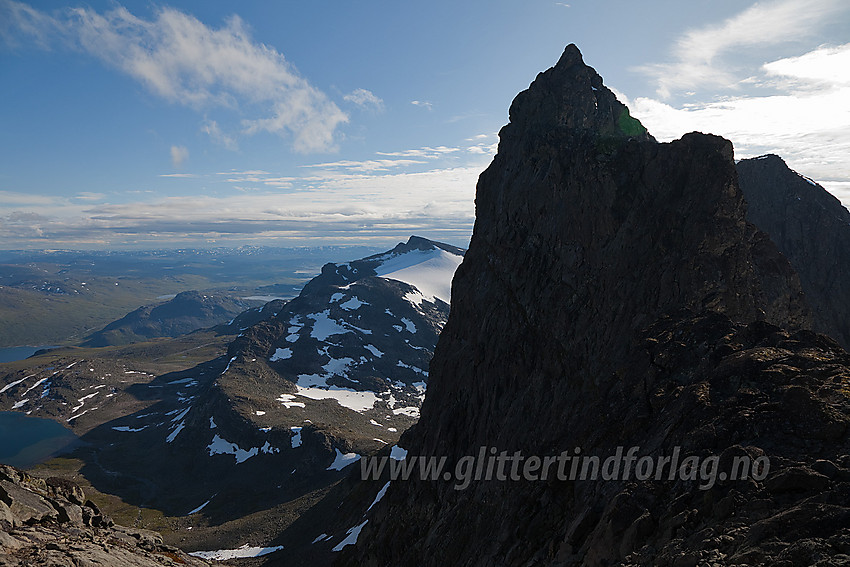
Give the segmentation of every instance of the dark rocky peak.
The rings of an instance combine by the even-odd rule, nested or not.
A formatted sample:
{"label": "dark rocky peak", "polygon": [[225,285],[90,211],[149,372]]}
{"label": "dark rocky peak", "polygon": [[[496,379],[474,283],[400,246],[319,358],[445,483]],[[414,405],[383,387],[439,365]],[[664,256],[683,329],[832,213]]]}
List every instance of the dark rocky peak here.
{"label": "dark rocky peak", "polygon": [[499,133],[503,144],[508,140],[528,134],[538,135],[544,130],[548,136],[559,137],[589,136],[599,138],[621,139],[632,137],[645,140],[652,139],[640,122],[630,116],[629,111],[603,83],[602,79],[594,69],[584,63],[581,53],[575,45],[569,44],[557,64],[539,75],[527,90],[522,92],[514,99],[509,111],[510,123]]}
{"label": "dark rocky peak", "polygon": [[[511,105],[511,123],[502,130],[499,152],[477,183],[475,226],[470,246],[454,277],[451,312],[435,351],[420,420],[399,442],[412,455],[447,459],[448,470],[485,448],[540,457],[578,453],[605,458],[619,448],[639,447],[643,456],[660,457],[678,447],[687,455],[768,455],[774,465],[769,478],[715,485],[709,493],[687,480],[618,479],[475,482],[465,490],[443,480],[393,482],[343,563],[353,565],[602,565],[803,564],[847,540],[848,508],[822,505],[846,494],[848,406],[840,377],[850,372],[850,358],[830,340],[807,330],[811,320],[797,274],[765,233],[748,222],[730,141],[696,132],[670,143],[658,143],[623,117],[624,110],[571,45],[556,66],[542,74]],[[792,532],[779,527],[789,522],[801,528]],[[833,480],[818,472],[833,466]]]}
{"label": "dark rocky peak", "polygon": [[815,182],[790,169],[780,157],[773,154],[751,159],[741,160],[737,165],[740,185],[748,204],[747,219],[769,235],[771,239],[788,259],[799,275],[807,301],[812,308],[814,319],[813,328],[834,338],[846,349],[850,349],[850,213],[839,200]]}
{"label": "dark rocky peak", "polygon": [[[745,205],[738,185],[731,142],[716,136],[693,133],[671,143],[658,143],[641,128],[630,128],[626,109],[604,85],[596,72],[582,62],[579,50],[570,45],[556,66],[539,75],[527,90],[518,95],[511,108],[511,123],[502,129],[499,152],[477,183],[475,228],[470,249],[456,279],[456,289],[468,296],[469,305],[481,305],[498,297],[511,298],[504,309],[516,310],[511,316],[523,326],[549,318],[553,309],[559,313],[553,331],[544,340],[570,346],[575,339],[585,347],[568,349],[596,367],[590,379],[617,370],[610,365],[633,346],[634,331],[663,313],[707,309],[725,313],[733,320],[746,322],[762,319],[779,325],[799,327],[809,322],[796,273],[765,236],[745,220]],[[610,353],[606,361],[591,355],[602,350]],[[463,277],[476,279],[460,286]],[[487,342],[499,340],[495,332]]]}

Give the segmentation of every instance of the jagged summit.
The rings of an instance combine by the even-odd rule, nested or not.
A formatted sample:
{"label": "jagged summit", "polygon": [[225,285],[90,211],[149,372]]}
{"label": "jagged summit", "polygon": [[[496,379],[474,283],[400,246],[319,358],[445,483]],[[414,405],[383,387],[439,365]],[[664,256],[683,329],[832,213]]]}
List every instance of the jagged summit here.
{"label": "jagged summit", "polygon": [[695,132],[669,143],[658,143],[634,123],[573,45],[568,47],[556,66],[540,75],[511,105],[511,123],[502,129],[499,152],[477,183],[475,226],[470,246],[454,278],[451,314],[436,348],[420,420],[399,442],[412,455],[447,459],[449,469],[489,447],[492,453],[543,457],[576,452],[605,459],[620,448],[639,447],[641,456],[662,457],[677,447],[685,454],[729,460],[736,454],[752,459],[767,453],[776,467],[767,481],[718,483],[706,492],[680,478],[667,483],[650,479],[481,481],[460,492],[451,480],[392,482],[382,502],[374,508],[347,565],[582,565],[804,564],[850,540],[837,530],[848,527],[847,506],[831,507],[821,503],[846,501],[850,411],[838,377],[850,374],[850,357],[831,340],[808,331],[812,319],[796,272],[766,234],[747,221],[731,141]]}
{"label": "jagged summit", "polygon": [[599,74],[591,67],[585,64],[579,49],[573,44],[569,44],[555,66],[539,74],[529,88],[517,95],[510,107],[510,124],[505,127],[500,134],[502,141],[509,140],[516,136],[545,129],[550,131],[550,135],[567,135],[571,137],[582,135],[591,135],[606,138],[635,138],[645,140],[653,139],[639,121],[631,117],[628,110],[604,84]]}

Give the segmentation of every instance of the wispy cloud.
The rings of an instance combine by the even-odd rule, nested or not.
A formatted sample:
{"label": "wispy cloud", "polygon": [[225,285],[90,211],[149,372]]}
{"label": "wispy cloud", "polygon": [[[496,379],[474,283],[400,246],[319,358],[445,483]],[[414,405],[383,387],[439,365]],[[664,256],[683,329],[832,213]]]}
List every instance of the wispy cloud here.
{"label": "wispy cloud", "polygon": [[[290,138],[294,149],[300,152],[315,152],[333,150],[336,127],[349,119],[322,91],[312,85],[274,48],[255,41],[240,18],[233,16],[220,29],[212,28],[190,15],[170,7],[159,8],[151,21],[139,18],[121,6],[102,13],[86,8],[78,8],[52,15],[11,0],[4,0],[1,8],[8,18],[2,28],[9,44],[28,36],[43,45],[53,42],[70,44],[134,78],[155,94],[169,101],[197,109],[238,108],[249,117],[241,121],[241,133],[248,135],[264,131]],[[207,121],[208,134],[227,145],[227,138],[216,123]]]}
{"label": "wispy cloud", "polygon": [[359,88],[344,96],[343,99],[363,108],[370,108],[378,111],[383,110],[384,106],[383,100],[370,91],[362,88]]}
{"label": "wispy cloud", "polygon": [[188,149],[184,146],[178,146],[172,145],[170,149],[170,153],[172,164],[174,168],[178,168],[182,167],[189,157],[189,153]]}
{"label": "wispy cloud", "polygon": [[850,86],[850,43],[839,46],[830,47],[824,46],[800,56],[787,58],[767,63],[762,67],[769,76],[778,77],[784,80],[787,87],[801,89],[805,91],[818,90]]}
{"label": "wispy cloud", "polygon": [[432,111],[433,108],[433,103],[426,101],[414,100],[410,102],[413,105],[422,107]]}
{"label": "wispy cloud", "polygon": [[224,133],[217,122],[216,120],[205,119],[201,127],[201,131],[209,136],[212,140],[226,148],[233,151],[238,150],[238,144],[233,136]]}
{"label": "wispy cloud", "polygon": [[103,201],[106,197],[106,195],[102,193],[92,192],[78,192],[73,198],[78,201],[88,202],[92,202]]}
{"label": "wispy cloud", "polygon": [[346,169],[352,171],[370,172],[381,171],[387,171],[391,169],[427,163],[421,160],[399,159],[379,159],[377,160],[365,160],[361,161],[349,160],[344,160],[333,162],[305,165],[301,166],[307,168],[328,169]]}
{"label": "wispy cloud", "polygon": [[803,3],[798,0],[778,0],[770,2],[757,2],[745,10],[721,23],[690,30],[679,37],[673,45],[671,62],[643,66],[636,69],[653,77],[657,83],[657,92],[664,99],[676,92],[686,91],[708,86],[733,86],[747,76],[741,77],[736,74],[736,61],[728,55],[741,56],[742,50],[779,45],[816,36],[820,28],[835,14],[847,8],[845,0],[811,0]]}
{"label": "wispy cloud", "polygon": [[850,153],[850,86],[837,86],[824,89],[801,88],[800,92],[768,96],[748,96],[728,97],[721,101],[689,104],[679,108],[658,100],[645,97],[626,102],[634,115],[661,141],[675,139],[690,131],[701,131],[721,135],[733,141],[738,158],[750,157],[767,153],[775,153],[781,156],[796,170],[818,181],[850,181],[849,157]]}

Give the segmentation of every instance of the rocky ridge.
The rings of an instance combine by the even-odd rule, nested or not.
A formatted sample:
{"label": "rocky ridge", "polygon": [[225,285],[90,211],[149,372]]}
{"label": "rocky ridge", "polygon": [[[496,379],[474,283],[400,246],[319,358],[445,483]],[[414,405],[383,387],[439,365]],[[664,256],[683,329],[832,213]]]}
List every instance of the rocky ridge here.
{"label": "rocky ridge", "polygon": [[40,479],[6,465],[0,465],[0,565],[14,567],[108,565],[112,567],[141,567],[171,565],[205,566],[209,563],[189,556],[174,547],[164,545],[161,536],[155,532],[116,525],[109,517],[102,514],[95,503],[87,499],[80,487],[69,481],[58,478]]}
{"label": "rocky ridge", "polygon": [[515,100],[494,161],[478,180],[474,238],[453,283],[452,311],[436,349],[421,419],[399,442],[412,456],[447,456],[449,469],[482,447],[530,456],[570,454],[613,456],[618,447],[639,447],[639,455],[664,456],[675,449],[703,460],[716,455],[721,472],[737,457],[769,459],[768,476],[734,481],[720,477],[708,487],[681,476],[665,481],[652,479],[480,481],[461,491],[451,479],[394,481],[368,517],[356,545],[339,562],[345,565],[744,565],[845,565],[850,549],[850,446],[846,437],[850,416],[850,357],[834,340],[807,330],[814,320],[796,272],[766,234],[747,221],[730,141],[696,132],[660,145],[632,118],[572,44],[553,68],[541,74]]}
{"label": "rocky ridge", "polygon": [[837,198],[826,191],[822,186],[790,169],[781,158],[774,154],[739,161],[737,167],[741,189],[748,204],[747,219],[769,235],[772,240],[798,273],[807,299],[813,310],[814,329],[829,335],[839,342],[845,349],[850,348],[850,275],[850,213]]}

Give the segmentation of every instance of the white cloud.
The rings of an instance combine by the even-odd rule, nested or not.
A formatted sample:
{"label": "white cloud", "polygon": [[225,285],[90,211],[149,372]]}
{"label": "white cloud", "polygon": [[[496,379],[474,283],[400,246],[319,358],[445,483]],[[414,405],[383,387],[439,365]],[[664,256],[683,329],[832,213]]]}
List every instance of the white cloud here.
{"label": "white cloud", "polygon": [[79,192],[72,198],[76,199],[74,200],[91,202],[102,201],[106,198],[106,195],[102,193],[92,192]]}
{"label": "white cloud", "polygon": [[336,169],[347,169],[351,171],[369,172],[374,171],[386,171],[395,168],[427,163],[425,161],[404,159],[382,159],[378,160],[366,160],[362,161],[344,160],[333,162],[307,165],[301,166],[307,168]]}
{"label": "white cloud", "polygon": [[802,88],[806,90],[850,86],[850,43],[839,46],[831,47],[825,46],[800,56],[781,59],[763,65],[764,71],[771,76],[780,77],[790,80],[788,86]]}
{"label": "white cloud", "polygon": [[[224,107],[237,108],[244,114],[261,115],[244,119],[242,125],[244,135],[265,131],[291,138],[293,148],[301,153],[333,150],[335,129],[349,119],[325,94],[311,84],[274,48],[254,41],[241,19],[234,15],[220,29],[211,28],[192,16],[170,7],[159,8],[152,20],[139,19],[121,5],[102,14],[87,8],[76,8],[55,17],[8,0],[4,4],[12,21],[5,26],[39,40],[50,34],[57,36],[55,41],[68,42],[137,80],[152,92],[169,101],[199,109]],[[221,131],[208,121],[209,134],[215,138]],[[228,143],[226,138],[220,138],[219,142]]]}
{"label": "white cloud", "polygon": [[370,90],[359,88],[344,96],[343,99],[364,108],[372,108],[375,110],[382,110],[384,106],[383,100],[375,95]]}
{"label": "white cloud", "polygon": [[174,168],[178,168],[182,167],[184,163],[188,160],[189,156],[188,149],[184,146],[176,146],[172,145],[170,149],[171,160]]}
{"label": "white cloud", "polygon": [[666,98],[677,91],[720,85],[729,87],[736,84],[736,60],[725,56],[732,55],[737,59],[753,48],[779,45],[816,36],[819,29],[833,15],[847,8],[845,0],[811,0],[803,3],[798,0],[778,0],[770,2],[757,2],[745,10],[717,25],[712,25],[688,31],[678,38],[673,47],[673,62],[643,66],[637,69],[656,78],[659,96]]}
{"label": "white cloud", "polygon": [[423,107],[429,109],[427,110],[431,110],[433,109],[433,105],[431,102],[425,101],[414,100],[410,102],[413,105]]}
{"label": "white cloud", "polygon": [[690,104],[680,108],[649,98],[639,98],[627,102],[632,114],[642,122],[657,139],[664,141],[671,140],[691,131],[700,131],[724,136],[732,141],[738,158],[751,157],[767,153],[776,153],[785,159],[792,168],[818,181],[833,180],[850,180],[848,161],[850,154],[850,86],[823,92],[814,92],[803,95],[781,95],[761,97],[736,97],[717,102],[701,104]]}
{"label": "white cloud", "polygon": [[217,122],[218,121],[206,119],[205,120],[201,127],[201,131],[209,136],[212,140],[230,150],[234,151],[238,150],[238,145],[235,138],[223,132]]}

